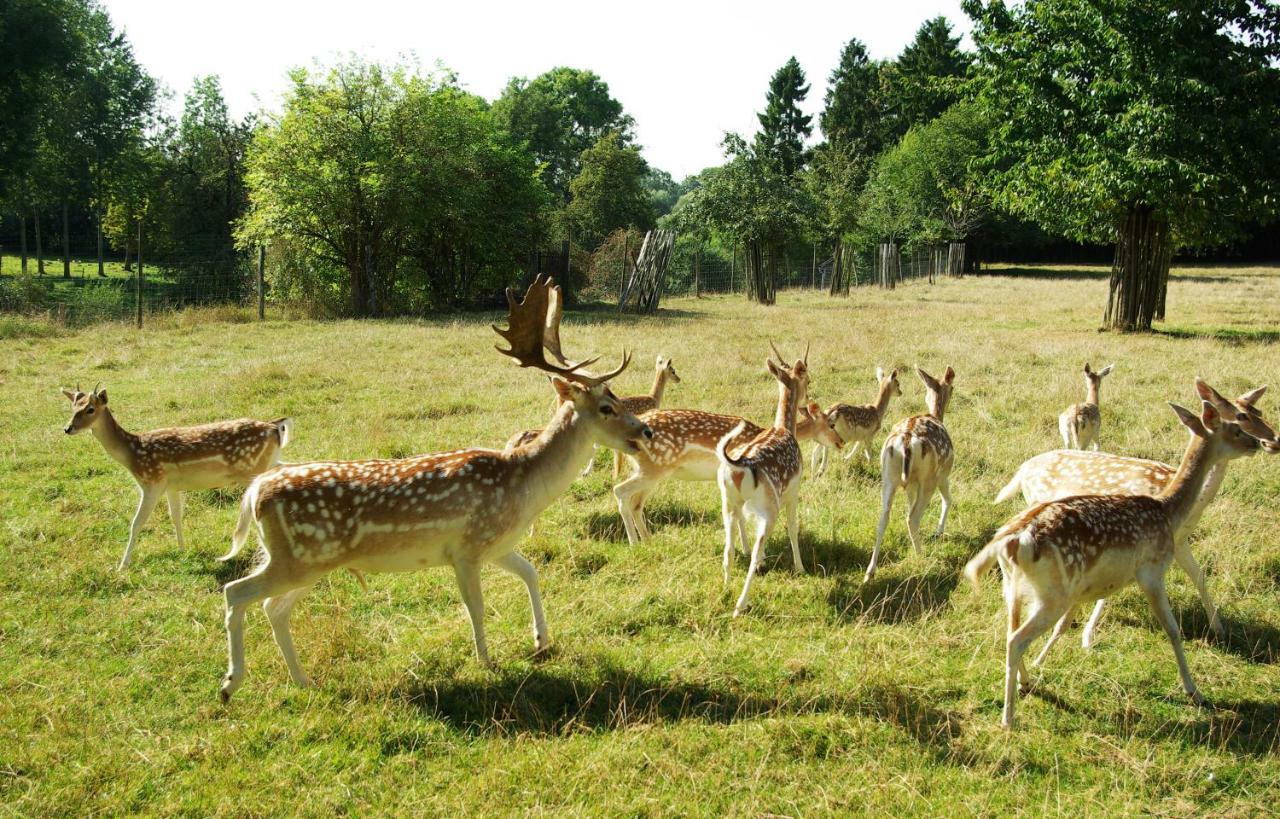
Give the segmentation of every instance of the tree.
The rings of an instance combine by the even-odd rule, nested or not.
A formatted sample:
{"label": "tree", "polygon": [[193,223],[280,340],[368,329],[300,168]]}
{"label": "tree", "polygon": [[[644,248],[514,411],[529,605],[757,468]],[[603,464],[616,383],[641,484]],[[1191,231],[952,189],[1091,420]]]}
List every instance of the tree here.
{"label": "tree", "polygon": [[809,198],[814,204],[814,225],[820,233],[833,241],[833,272],[830,291],[832,295],[847,293],[846,275],[850,262],[846,255],[846,239],[858,229],[859,199],[868,179],[872,158],[863,141],[853,136],[841,136],[816,148],[804,179]]}
{"label": "tree", "polygon": [[811,116],[801,113],[799,106],[806,98],[809,91],[804,72],[793,56],[772,76],[767,94],[765,111],[757,115],[762,129],[756,136],[755,153],[773,163],[784,176],[792,176],[804,166],[808,159],[804,141],[812,134]]}
{"label": "tree", "polygon": [[582,154],[580,171],[570,184],[571,201],[567,207],[566,215],[581,245],[593,248],[610,233],[618,228],[631,227],[647,230],[653,226],[654,215],[645,181],[650,169],[637,148],[625,145],[619,132],[611,131]]}
{"label": "tree", "polygon": [[830,75],[819,122],[827,141],[833,143],[857,139],[869,156],[876,156],[885,145],[885,102],[881,92],[880,63],[870,60],[865,45],[855,37],[844,46],[839,63]]}
{"label": "tree", "polygon": [[795,176],[784,174],[775,162],[747,144],[739,135],[729,133],[723,143],[729,163],[717,169],[705,171],[701,174],[703,185],[682,197],[672,217],[677,228],[714,231],[741,243],[745,252],[748,298],[763,304],[773,304],[776,294],[776,269],[778,252],[785,242],[802,231],[812,220],[812,205]]}
{"label": "tree", "polygon": [[681,184],[676,183],[670,174],[663,170],[651,167],[643,180],[643,185],[648,194],[650,206],[655,218],[659,218],[671,212],[683,191]]}
{"label": "tree", "polygon": [[1031,0],[1010,9],[1002,2],[964,1],[964,9],[973,17],[981,67],[978,91],[996,123],[992,161],[1003,164],[996,176],[999,205],[1077,240],[1117,243],[1105,324],[1121,330],[1149,330],[1153,319],[1162,318],[1170,257],[1175,248],[1213,244],[1240,235],[1245,226],[1275,214],[1280,197],[1280,173],[1274,159],[1280,149],[1280,17],[1274,5],[1257,0],[1161,3],[1149,2],[1102,4],[1081,0]]}
{"label": "tree", "polygon": [[543,167],[543,179],[549,189],[558,194],[561,201],[568,201],[570,181],[579,173],[582,154],[610,131],[619,132],[622,142],[630,142],[633,120],[623,112],[622,105],[610,95],[608,84],[592,71],[558,66],[530,81],[522,77],[512,78],[493,107],[494,115],[516,139],[524,141]]}
{"label": "tree", "polygon": [[276,244],[281,262],[278,284],[334,309],[372,316],[407,307],[432,307],[466,298],[479,276],[487,276],[496,289],[513,282],[523,254],[541,237],[541,214],[547,198],[533,158],[495,122],[483,100],[462,91],[452,81],[412,75],[400,68],[353,62],[336,66],[318,80],[303,70],[294,71],[282,114],[257,133],[248,154],[248,180],[251,208],[237,234],[242,244]]}
{"label": "tree", "polygon": [[913,40],[896,60],[894,86],[895,96],[899,103],[901,115],[900,126],[904,131],[913,125],[926,123],[939,115],[961,97],[961,82],[968,69],[970,58],[959,49],[960,37],[952,35],[950,25],[944,17],[939,16],[925,21],[918,30]]}

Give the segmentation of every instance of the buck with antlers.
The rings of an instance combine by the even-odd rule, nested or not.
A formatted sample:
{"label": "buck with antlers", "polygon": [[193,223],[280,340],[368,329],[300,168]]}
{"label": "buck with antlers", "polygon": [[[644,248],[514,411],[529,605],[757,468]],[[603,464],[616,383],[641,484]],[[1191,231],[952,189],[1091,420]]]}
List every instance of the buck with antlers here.
{"label": "buck with antlers", "polygon": [[1099,403],[1099,390],[1102,380],[1112,371],[1114,364],[1109,365],[1099,371],[1093,371],[1087,361],[1083,369],[1086,386],[1086,400],[1082,403],[1073,404],[1059,415],[1059,430],[1063,440],[1063,447],[1077,449],[1098,448],[1097,438],[1100,431],[1101,419]]}
{"label": "buck with antlers", "polygon": [[[779,514],[785,513],[794,569],[804,573],[798,538],[798,497],[803,463],[795,433],[798,408],[806,399],[809,379],[806,356],[788,367],[774,347],[778,362],[767,360],[767,369],[779,382],[779,398],[773,426],[759,432],[740,447],[736,456],[730,456],[728,448],[745,430],[746,422],[741,422],[717,443],[716,456],[719,463],[717,481],[721,492],[725,539],[723,562],[724,579],[727,585],[736,532],[743,551],[749,554],[749,565],[743,589],[735,605],[734,616],[739,616],[746,609],[751,583],[762,561],[764,544],[772,530]],[[756,522],[755,541],[749,552],[744,514]]]}
{"label": "buck with antlers", "polygon": [[[999,562],[1004,577],[1003,588],[1008,613],[1003,724],[1012,728],[1018,688],[1030,682],[1022,660],[1029,643],[1082,604],[1105,598],[1134,581],[1142,588],[1172,645],[1184,689],[1196,703],[1203,703],[1186,663],[1180,632],[1165,591],[1165,575],[1175,553],[1175,536],[1192,513],[1209,472],[1223,461],[1257,453],[1259,441],[1233,422],[1244,419],[1244,413],[1229,414],[1226,422],[1212,402],[1204,401],[1200,416],[1175,405],[1171,406],[1192,435],[1177,472],[1158,495],[1082,495],[1035,505],[1007,522],[965,568],[965,576],[977,587],[980,578]],[[1023,602],[1030,605],[1030,613],[1023,619]]]}
{"label": "buck with antlers", "polygon": [[64,430],[70,436],[89,429],[112,458],[125,466],[139,486],[141,498],[130,528],[130,534],[118,568],[126,569],[139,534],[161,497],[166,496],[178,546],[185,549],[182,527],[184,491],[222,488],[247,484],[256,476],[279,463],[281,451],[290,439],[292,420],[284,417],[269,421],[241,419],[189,427],[167,428],[136,434],[128,432],[119,425],[109,408],[107,392],[96,387],[92,393],[83,393],[77,384],[76,390],[61,390],[72,405],[72,415]]}
{"label": "buck with antlers", "polygon": [[[860,447],[866,461],[871,462],[870,450],[873,436],[880,431],[887,408],[893,396],[902,396],[897,367],[888,373],[878,366],[876,372],[878,391],[875,403],[865,405],[833,404],[826,410],[826,416],[842,440],[851,445],[844,459],[850,460]],[[811,467],[816,475],[824,475],[827,464],[828,446],[819,446],[814,448],[811,458]]]}
{"label": "buck with antlers", "polygon": [[936,489],[942,496],[942,507],[939,522],[933,537],[940,537],[944,532],[951,501],[949,478],[954,459],[954,450],[951,439],[943,423],[943,417],[953,390],[954,370],[949,365],[939,382],[918,366],[915,370],[926,388],[927,414],[913,416],[898,423],[882,445],[881,460],[882,506],[873,553],[863,581],[870,581],[875,573],[893,499],[898,489],[905,489],[908,497],[907,520],[909,537],[915,552],[920,553],[919,534],[920,521]]}
{"label": "buck with antlers", "polygon": [[[613,372],[597,377],[580,370],[596,359],[569,365],[559,353],[558,327],[548,306],[559,296],[549,279],[537,279],[518,305],[509,289],[508,329],[494,328],[511,347],[500,352],[522,365],[549,372],[560,402],[550,423],[533,442],[510,451],[471,449],[400,459],[284,465],[258,478],[245,494],[228,559],[240,549],[254,525],[267,558],[252,574],[225,586],[230,667],[220,693],[225,702],[242,683],[245,673],[243,622],[247,607],[262,600],[275,637],[295,684],[310,684],[298,662],[289,629],[289,616],[298,598],[327,573],[344,567],[359,574],[452,566],[472,625],[476,653],[481,663],[491,666],[484,631],[480,568],[491,562],[524,580],[532,607],[535,650],[543,650],[549,643],[535,567],[515,551],[515,544],[534,518],[565,490],[590,456],[593,444],[633,451],[652,434],[609,389],[606,383],[627,367],[627,355]],[[561,365],[548,362],[544,352],[551,352]]]}
{"label": "buck with antlers", "polygon": [[[1158,461],[1124,457],[1099,452],[1066,449],[1045,453],[1025,461],[996,498],[996,503],[1006,501],[1021,491],[1028,506],[1077,495],[1095,494],[1160,495],[1177,471],[1174,467]],[[1174,560],[1194,582],[1213,631],[1221,638],[1224,630],[1208,589],[1204,573],[1190,550],[1190,536],[1204,511],[1216,496],[1226,475],[1228,464],[1222,461],[1211,470],[1190,512],[1175,533]],[[1262,387],[1249,391],[1232,401],[1198,378],[1195,386],[1201,399],[1212,404],[1223,417],[1233,418],[1243,431],[1258,439],[1265,451],[1272,454],[1280,453],[1280,439],[1255,406],[1267,388]],[[1082,634],[1082,645],[1090,648],[1106,601],[1099,598]],[[1058,623],[1042,652],[1042,657],[1071,623],[1070,617]]]}

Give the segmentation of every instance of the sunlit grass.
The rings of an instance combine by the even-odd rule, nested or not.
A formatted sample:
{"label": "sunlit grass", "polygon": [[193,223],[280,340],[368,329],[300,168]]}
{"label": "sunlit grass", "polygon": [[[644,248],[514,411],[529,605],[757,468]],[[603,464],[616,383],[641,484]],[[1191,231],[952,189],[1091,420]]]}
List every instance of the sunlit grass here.
{"label": "sunlit grass", "polygon": [[[876,364],[958,370],[947,422],[958,450],[949,536],[912,555],[898,504],[876,581],[861,584],[878,514],[878,476],[867,465],[841,462],[802,490],[802,550],[812,575],[795,576],[779,530],[745,618],[729,617],[746,565],[739,559],[730,588],[721,584],[719,499],[712,484],[669,484],[649,504],[655,540],[628,547],[601,467],[548,509],[522,551],[539,566],[554,650],[534,661],[523,585],[497,569],[484,574],[491,651],[500,671],[480,669],[450,572],[373,576],[368,594],[350,577],[334,574],[300,604],[293,625],[300,656],[319,688],[293,688],[262,615],[249,615],[247,683],[227,709],[215,697],[226,659],[220,585],[247,567],[218,565],[235,519],[235,492],[198,493],[187,502],[187,552],[178,550],[163,510],[153,517],[126,576],[114,572],[138,495],[131,481],[92,438],[63,436],[67,406],[57,387],[103,382],[119,420],[131,430],[241,416],[296,418],[288,459],[394,456],[473,445],[499,446],[512,431],[545,422],[552,396],[543,378],[498,358],[488,315],[416,321],[257,321],[237,310],[158,317],[140,332],[121,324],[43,331],[36,322],[0,321],[0,493],[6,508],[0,548],[0,810],[17,815],[112,813],[257,814],[727,814],[1105,812],[1254,814],[1275,809],[1280,706],[1280,536],[1276,536],[1280,460],[1257,458],[1233,466],[1222,496],[1205,516],[1195,544],[1231,635],[1215,642],[1190,584],[1175,568],[1169,578],[1195,678],[1216,708],[1198,711],[1181,695],[1170,647],[1138,593],[1124,592],[1109,610],[1092,653],[1065,639],[1053,652],[1012,736],[999,729],[1004,620],[995,583],[976,595],[959,582],[959,568],[1012,509],[989,502],[1023,458],[1057,445],[1056,413],[1083,396],[1082,363],[1118,365],[1102,388],[1103,449],[1176,461],[1186,440],[1165,401],[1192,402],[1196,374],[1229,393],[1280,380],[1273,330],[1280,326],[1280,283],[1273,268],[1198,268],[1174,271],[1166,332],[1135,337],[1097,331],[1107,288],[1103,269],[1039,269],[853,293],[849,300],[786,292],[772,309],[728,297],[671,300],[659,317],[640,319],[599,311],[567,316],[563,336],[570,355],[637,353],[618,391],[646,390],[654,354],[672,355],[683,379],[666,403],[771,418],[776,386],[763,367],[769,339],[794,356],[810,341],[816,400],[870,401]],[[910,373],[890,418],[922,410],[923,389]]]}

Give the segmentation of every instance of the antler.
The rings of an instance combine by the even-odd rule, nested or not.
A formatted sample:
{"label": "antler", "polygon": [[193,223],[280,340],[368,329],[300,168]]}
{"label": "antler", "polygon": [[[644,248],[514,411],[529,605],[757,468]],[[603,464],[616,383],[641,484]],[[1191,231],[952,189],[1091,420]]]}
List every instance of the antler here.
{"label": "antler", "polygon": [[[778,350],[771,340],[769,343],[771,349],[779,364],[785,367],[789,367],[784,356]],[[810,348],[810,342],[806,342],[806,346],[804,355],[801,360],[807,365],[807,359]]]}
{"label": "antler", "polygon": [[[506,290],[509,308],[507,330],[493,324],[493,329],[508,342],[510,349],[495,348],[501,353],[514,359],[523,367],[532,367],[564,377],[589,387],[598,386],[619,375],[630,364],[630,354],[625,352],[620,366],[610,373],[598,376],[578,371],[583,367],[595,362],[598,356],[572,365],[562,355],[559,338],[559,324],[563,309],[560,288],[553,284],[551,278],[539,276],[529,287],[523,299],[517,304],[512,288]],[[548,350],[564,367],[547,362],[545,354]]]}

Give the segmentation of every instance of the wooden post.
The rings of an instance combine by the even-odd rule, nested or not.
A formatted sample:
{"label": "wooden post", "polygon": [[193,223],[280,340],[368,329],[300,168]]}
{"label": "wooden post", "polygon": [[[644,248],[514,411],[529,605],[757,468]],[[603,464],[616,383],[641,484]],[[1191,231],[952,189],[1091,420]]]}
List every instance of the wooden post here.
{"label": "wooden post", "polygon": [[737,254],[737,246],[731,246],[731,263],[730,276],[729,291],[731,294],[736,292],[735,285],[735,274]]}
{"label": "wooden post", "polygon": [[64,199],[62,206],[62,234],[63,256],[63,278],[71,278],[70,265],[69,242],[68,209],[68,205]]}
{"label": "wooden post", "polygon": [[26,219],[25,215],[19,214],[19,224],[21,236],[20,241],[21,265],[21,274],[26,275],[28,271],[28,253],[27,242]]}
{"label": "wooden post", "polygon": [[624,243],[621,264],[621,271],[619,289],[619,298],[620,306],[624,293],[627,279],[629,255],[629,229],[624,232]]}
{"label": "wooden post", "polygon": [[817,249],[817,244],[816,241],[813,245],[813,256],[811,266],[811,289],[816,289],[816,271]]}
{"label": "wooden post", "polygon": [[143,265],[142,242],[142,229],[143,225],[141,217],[138,221],[137,253],[136,302],[136,319],[137,327],[141,330],[143,321]]}
{"label": "wooden post", "polygon": [[700,253],[701,249],[700,245],[695,249],[694,266],[695,292],[696,299],[701,297],[700,274]]}
{"label": "wooden post", "polygon": [[265,245],[260,245],[257,267],[258,316],[261,321],[265,318],[265,301],[264,278],[265,256],[266,252]]}

